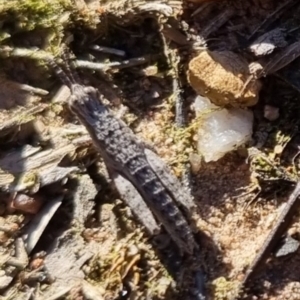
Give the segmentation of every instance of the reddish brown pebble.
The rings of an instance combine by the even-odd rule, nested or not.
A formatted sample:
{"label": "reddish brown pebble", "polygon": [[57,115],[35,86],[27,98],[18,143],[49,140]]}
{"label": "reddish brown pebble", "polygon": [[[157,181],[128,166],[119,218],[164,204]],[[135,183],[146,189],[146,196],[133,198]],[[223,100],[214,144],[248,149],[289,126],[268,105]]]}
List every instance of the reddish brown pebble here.
{"label": "reddish brown pebble", "polygon": [[40,209],[43,203],[43,199],[41,197],[37,196],[36,195],[31,197],[25,194],[17,194],[17,196],[13,199],[11,200],[10,207],[27,213],[36,214]]}

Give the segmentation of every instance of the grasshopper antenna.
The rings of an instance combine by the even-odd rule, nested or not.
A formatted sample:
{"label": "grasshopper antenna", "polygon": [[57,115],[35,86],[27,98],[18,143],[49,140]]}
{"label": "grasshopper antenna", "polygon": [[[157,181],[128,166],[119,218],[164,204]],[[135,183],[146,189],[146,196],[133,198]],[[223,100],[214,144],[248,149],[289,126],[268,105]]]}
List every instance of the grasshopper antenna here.
{"label": "grasshopper antenna", "polygon": [[76,70],[76,64],[74,58],[75,56],[71,51],[64,48],[62,52],[62,57],[66,64],[65,66],[66,72],[69,77],[74,84],[77,83],[81,83],[81,81],[78,74]]}
{"label": "grasshopper antenna", "polygon": [[62,69],[55,60],[54,57],[47,59],[47,62],[49,65],[53,70],[57,76],[61,81],[62,83],[70,88],[71,88],[74,83],[73,82],[73,78],[70,78],[69,74]]}

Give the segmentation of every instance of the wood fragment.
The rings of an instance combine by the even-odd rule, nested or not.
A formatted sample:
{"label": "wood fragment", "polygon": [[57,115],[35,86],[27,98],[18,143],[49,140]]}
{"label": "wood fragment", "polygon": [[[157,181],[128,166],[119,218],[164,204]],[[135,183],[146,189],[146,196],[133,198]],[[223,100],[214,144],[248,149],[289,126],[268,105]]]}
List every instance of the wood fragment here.
{"label": "wood fragment", "polygon": [[43,96],[48,95],[49,92],[46,90],[39,88],[33,87],[29,85],[25,84],[18,84],[20,88],[20,89],[25,91],[30,92]]}
{"label": "wood fragment", "polygon": [[68,176],[70,173],[79,170],[75,167],[69,167],[63,168],[57,166],[62,159],[67,155],[73,155],[77,147],[73,144],[69,144],[64,146],[42,151],[37,151],[41,149],[28,146],[26,146],[11,152],[0,160],[0,187],[6,190],[17,191],[22,191],[27,188],[26,183],[23,187],[22,177],[32,174],[37,177],[38,183],[37,191],[39,188],[61,180]]}
{"label": "wood fragment", "polygon": [[69,98],[71,94],[70,90],[66,85],[62,85],[56,93],[52,99],[52,103],[66,103],[68,98]]}
{"label": "wood fragment", "polygon": [[70,145],[61,146],[61,148],[55,149],[51,149],[43,151],[40,152],[35,155],[30,157],[25,161],[21,164],[18,165],[18,164],[14,166],[14,168],[10,170],[13,173],[19,173],[21,172],[33,170],[39,168],[44,168],[46,165],[48,168],[48,164],[52,163],[56,163],[57,164],[62,160],[65,155],[69,154],[71,155],[76,149],[76,147],[72,144],[68,144]]}
{"label": "wood fragment", "polygon": [[7,130],[20,125],[25,124],[33,120],[35,116],[36,115],[44,110],[49,106],[45,104],[38,104],[33,107],[27,108],[23,110],[19,111],[14,114],[7,120],[3,120],[0,125],[0,136],[4,136],[7,132]]}
{"label": "wood fragment", "polygon": [[82,266],[98,252],[102,246],[93,241],[87,243],[82,236],[82,232],[85,227],[85,223],[88,217],[92,212],[94,205],[94,199],[97,193],[97,191],[91,179],[88,175],[82,175],[78,180],[78,188],[74,191],[73,204],[74,202],[73,221],[73,227],[65,231],[58,237],[54,240],[47,252],[44,262],[46,268],[50,276],[56,279],[42,295],[42,299],[58,299],[59,295],[64,295],[74,287],[81,286],[85,276],[82,270]]}
{"label": "wood fragment", "polygon": [[31,221],[28,228],[27,229],[23,236],[23,238],[25,242],[27,252],[30,253],[36,245],[45,229],[55,213],[60,206],[62,202],[64,196],[60,196],[54,199],[50,199],[49,201],[42,209]]}
{"label": "wood fragment", "polygon": [[70,173],[76,172],[80,171],[78,167],[65,167],[53,166],[55,167],[50,167],[46,169],[44,169],[39,173],[40,181],[40,187],[42,187],[61,181],[67,177]]}

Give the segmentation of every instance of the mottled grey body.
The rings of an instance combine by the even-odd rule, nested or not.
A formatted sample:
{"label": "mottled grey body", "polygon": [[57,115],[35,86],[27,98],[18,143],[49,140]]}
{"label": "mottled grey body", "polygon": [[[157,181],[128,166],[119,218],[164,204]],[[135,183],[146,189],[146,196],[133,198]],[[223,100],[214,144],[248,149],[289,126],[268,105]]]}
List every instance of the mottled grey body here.
{"label": "mottled grey body", "polygon": [[[190,228],[183,215],[174,202],[171,195],[151,167],[147,160],[144,147],[138,140],[129,127],[123,122],[114,116],[101,101],[101,96],[97,89],[79,84],[79,79],[75,78],[76,74],[72,74],[71,70],[67,67],[68,75],[56,64],[54,60],[49,59],[48,62],[52,67],[63,83],[67,85],[71,91],[71,95],[68,101],[69,106],[71,110],[79,119],[86,128],[90,135],[94,144],[103,158],[108,169],[121,175],[133,185],[142,197],[152,212],[163,225],[182,252],[192,254],[196,246],[195,241]],[[174,189],[173,185],[170,190]]]}
{"label": "mottled grey body", "polygon": [[98,91],[92,87],[88,87],[77,84],[71,84],[71,96],[69,100],[69,107],[79,119],[89,132],[96,147],[102,156],[108,168],[120,174],[134,185],[156,217],[161,222],[182,251],[192,253],[196,244],[189,226],[181,212],[177,207],[166,189],[149,164],[144,151],[144,147],[138,140],[130,128],[117,118],[101,103]]}

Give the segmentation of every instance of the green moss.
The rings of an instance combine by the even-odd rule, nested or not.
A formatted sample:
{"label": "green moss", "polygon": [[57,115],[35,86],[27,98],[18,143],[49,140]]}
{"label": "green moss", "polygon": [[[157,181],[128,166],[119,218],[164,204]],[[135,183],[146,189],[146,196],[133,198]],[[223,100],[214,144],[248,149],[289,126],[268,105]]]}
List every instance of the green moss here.
{"label": "green moss", "polygon": [[15,30],[24,30],[28,31],[33,30],[37,28],[44,28],[57,27],[61,26],[62,22],[60,20],[64,14],[72,9],[72,4],[70,0],[25,0],[9,1],[1,0],[0,7],[0,17],[10,23],[12,19],[13,21]]}
{"label": "green moss", "polygon": [[[0,27],[0,44],[5,44],[11,46],[19,46],[15,43],[19,40],[18,33],[30,33],[33,42],[35,37],[36,41],[39,41],[36,46],[41,47],[45,50],[52,52],[53,49],[59,48],[66,31],[65,28],[83,27],[89,29],[95,29],[99,21],[99,18],[96,12],[85,7],[78,6],[75,1],[71,0],[12,0],[8,1],[4,0],[0,0],[0,16],[1,20]],[[32,47],[35,44],[31,43]]]}

